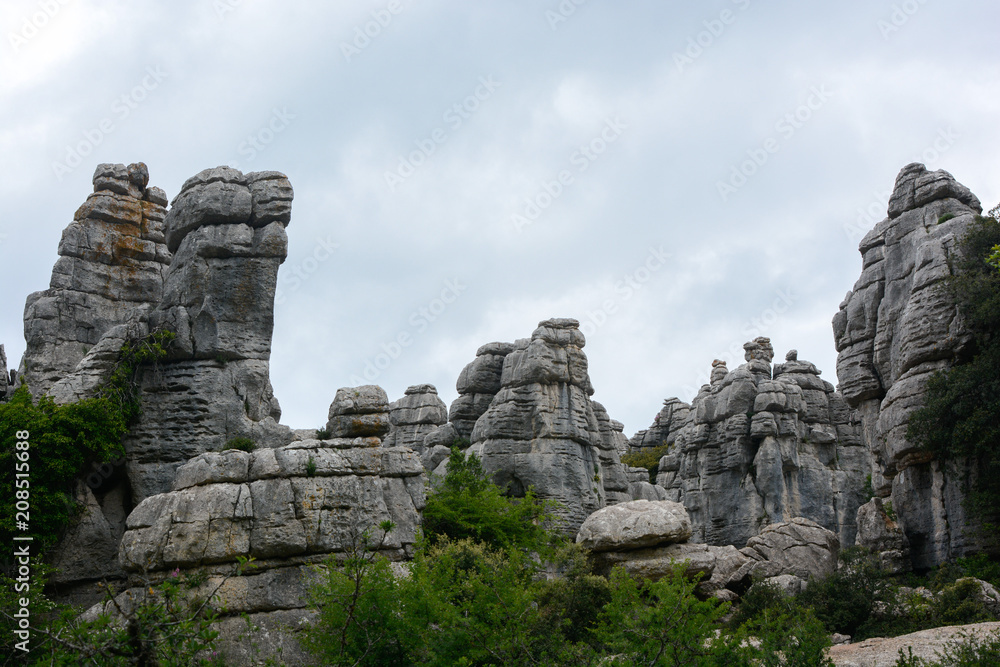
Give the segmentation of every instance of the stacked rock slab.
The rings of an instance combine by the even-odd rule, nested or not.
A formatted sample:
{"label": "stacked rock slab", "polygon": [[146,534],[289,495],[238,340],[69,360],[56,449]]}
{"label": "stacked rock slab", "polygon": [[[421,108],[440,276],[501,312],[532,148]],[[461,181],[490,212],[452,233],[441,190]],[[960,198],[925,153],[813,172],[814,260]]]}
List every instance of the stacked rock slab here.
{"label": "stacked rock slab", "polygon": [[744,345],[747,363],[730,372],[721,364],[714,364],[711,384],[703,386],[688,413],[687,406],[668,399],[658,422],[646,432],[671,445],[658,467],[657,484],[667,489],[670,498],[685,504],[694,525],[694,541],[717,545],[742,546],[765,526],[801,515],[836,533],[843,544],[854,544],[856,511],[861,502],[868,468],[867,452],[844,400],[811,363],[799,361],[793,350],[784,364],[771,365],[773,354],[769,339],[761,337]]}
{"label": "stacked rock slab", "polygon": [[955,305],[941,286],[950,273],[957,242],[982,209],[977,197],[943,170],[932,172],[914,162],[900,171],[888,207],[888,215],[861,240],[862,274],[833,319],[840,389],[848,403],[860,413],[864,441],[873,456],[872,482],[877,496],[889,498],[909,543],[913,568],[928,568],[975,549],[962,505],[961,479],[971,473],[960,469],[955,477],[926,453],[916,451],[905,435],[910,413],[923,404],[926,381],[934,372],[951,366],[970,342]]}
{"label": "stacked rock slab", "polygon": [[129,320],[137,310],[156,305],[160,300],[167,267],[171,258],[165,243],[163,228],[167,202],[164,190],[148,185],[148,169],[145,164],[100,164],[93,175],[94,191],[77,211],[71,224],[64,230],[58,249],[59,258],[53,269],[49,289],[28,295],[24,312],[25,352],[19,374],[36,398],[47,393],[57,381],[68,376],[107,330]]}
{"label": "stacked rock slab", "polygon": [[690,518],[682,504],[669,501],[636,500],[601,509],[586,519],[575,540],[589,551],[596,572],[606,575],[616,566],[620,566],[629,574],[656,581],[684,562],[686,576],[703,575],[698,589],[702,594],[733,601],[745,587],[756,561],[742,554],[734,546],[714,546],[687,543],[692,534]]}
{"label": "stacked rock slab", "polygon": [[400,446],[409,447],[419,454],[423,452],[425,438],[448,421],[448,409],[445,403],[441,400],[435,386],[428,384],[408,386],[403,397],[388,406],[390,429],[384,440],[385,446]]}
{"label": "stacked rock slab", "polygon": [[[485,471],[492,475],[494,481],[518,497],[532,486],[538,498],[558,502],[555,514],[559,528],[573,536],[586,517],[607,504],[627,500],[628,480],[615,447],[609,419],[607,431],[603,432],[590,397],[593,393],[583,349],[585,340],[575,319],[550,319],[539,323],[531,338],[518,340],[503,360],[501,386],[485,413],[476,421],[470,451],[480,456]],[[604,480],[612,492],[609,499]]]}
{"label": "stacked rock slab", "polygon": [[456,388],[459,394],[450,407],[449,420],[460,437],[469,439],[476,422],[488,409],[495,395],[500,391],[502,371],[505,357],[514,350],[514,343],[493,342],[481,346],[477,351],[475,359],[463,368],[456,383]]}
{"label": "stacked rock slab", "polygon": [[[418,457],[409,448],[383,447],[376,436],[299,441],[277,448],[203,453],[178,468],[172,491],[147,498],[128,516],[126,532],[120,545],[119,559],[131,578],[132,594],[140,597],[148,584],[167,578],[175,567],[190,575],[203,571],[209,576],[202,590],[211,591],[222,583],[212,604],[223,614],[221,630],[229,620],[248,614],[255,625],[270,627],[286,642],[299,622],[310,617],[308,588],[318,574],[312,567],[330,557],[339,562],[353,549],[365,547],[364,531],[369,530],[368,545],[379,545],[379,552],[393,562],[410,558],[424,504],[424,476]],[[241,652],[242,632],[224,633],[221,649],[230,658]],[[256,567],[240,576],[224,580],[240,558],[254,557]],[[376,527],[387,519],[396,525],[385,535]],[[264,646],[265,657],[272,652]]]}
{"label": "stacked rock slab", "polygon": [[167,246],[175,254],[165,276],[161,302],[148,318],[149,330],[165,329],[177,333],[166,359],[159,364],[158,372],[145,374],[142,385],[142,417],[125,441],[129,477],[137,500],[171,489],[175,468],[201,452],[221,449],[231,438],[248,437],[260,446],[274,446],[291,441],[291,430],[278,424],[280,408],[269,381],[269,362],[273,324],[273,305],[278,269],[288,253],[285,228],[290,221],[292,189],[286,177],[278,172],[243,173],[225,166],[202,171],[184,183],[164,221]]}
{"label": "stacked rock slab", "polygon": [[[628,451],[635,452],[663,446],[671,446],[676,442],[677,433],[692,420],[694,414],[691,406],[674,397],[663,400],[663,407],[656,416],[652,425],[647,429],[638,431],[628,443]],[[720,362],[722,367],[725,368],[725,362]]]}
{"label": "stacked rock slab", "polygon": [[364,385],[357,387],[339,388],[330,407],[326,427],[333,438],[348,437],[383,437],[390,431],[389,406],[386,392],[378,385]]}

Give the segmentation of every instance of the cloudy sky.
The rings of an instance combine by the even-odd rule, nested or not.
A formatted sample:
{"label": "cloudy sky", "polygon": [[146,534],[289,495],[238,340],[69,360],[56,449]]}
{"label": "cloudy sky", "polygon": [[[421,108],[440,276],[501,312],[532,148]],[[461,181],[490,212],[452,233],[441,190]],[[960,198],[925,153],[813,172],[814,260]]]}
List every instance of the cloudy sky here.
{"label": "cloudy sky", "polygon": [[91,189],[97,163],[146,161],[151,181],[174,197],[185,178],[214,165],[285,172],[295,188],[289,257],[280,273],[270,374],[287,423],[295,427],[319,427],[337,387],[374,382],[395,399],[411,384],[433,383],[450,404],[459,372],[484,342],[528,337],[541,319],[570,316],[582,321],[596,396],[630,434],[648,425],[666,396],[691,399],[716,358],[742,363],[742,343],[758,335],[771,336],[779,360],[792,347],[836,382],[831,319],[861,270],[857,241],[885,212],[887,194],[900,167],[914,160],[948,170],[991,207],[1000,200],[1000,5],[990,0],[844,0],[840,2],[534,0],[515,2],[407,0],[349,1],[192,0],[164,2],[9,0],[0,5],[0,257],[0,338],[14,367],[23,352],[22,306],[28,293],[47,288],[60,234]]}

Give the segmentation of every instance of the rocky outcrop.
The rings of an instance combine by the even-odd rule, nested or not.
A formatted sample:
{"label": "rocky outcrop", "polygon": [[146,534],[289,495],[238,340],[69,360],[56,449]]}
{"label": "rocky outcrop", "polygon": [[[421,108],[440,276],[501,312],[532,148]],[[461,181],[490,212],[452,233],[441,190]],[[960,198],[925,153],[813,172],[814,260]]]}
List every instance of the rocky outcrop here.
{"label": "rocky outcrop", "polygon": [[412,449],[419,454],[424,450],[424,441],[427,436],[436,431],[448,421],[448,408],[438,395],[437,388],[429,384],[421,384],[407,388],[403,397],[389,405],[389,417],[390,429],[384,440],[385,446],[404,446]]}
{"label": "rocky outcrop", "polygon": [[798,360],[795,350],[788,353],[785,363],[772,365],[773,352],[769,339],[761,337],[744,345],[747,363],[729,372],[724,362],[714,362],[710,385],[704,385],[691,406],[669,398],[652,426],[631,442],[633,449],[670,445],[659,464],[656,483],[667,490],[669,498],[683,503],[692,518],[695,542],[741,547],[768,524],[803,516],[836,533],[844,544],[854,544],[856,511],[863,500],[863,489],[868,468],[867,451],[861,443],[859,431],[843,399],[811,363]]}
{"label": "rocky outcrop", "polygon": [[481,346],[477,351],[475,359],[463,368],[456,383],[456,388],[459,395],[450,406],[449,420],[461,438],[470,438],[476,422],[488,409],[495,395],[500,391],[502,371],[505,357],[515,349],[514,343],[493,342]]}
{"label": "rocky outcrop", "polygon": [[864,442],[873,456],[872,483],[877,496],[890,498],[901,527],[908,540],[913,568],[929,568],[974,549],[962,503],[961,479],[972,473],[960,462],[954,476],[927,454],[916,450],[905,436],[910,413],[923,404],[925,382],[934,372],[951,366],[971,341],[952,300],[940,286],[950,274],[957,243],[982,208],[976,196],[944,170],[930,172],[917,163],[905,166],[897,177],[887,214],[861,241],[862,273],[853,290],[848,293],[833,321],[840,389],[849,405],[860,413]]}
{"label": "rocky outcrop", "polygon": [[327,427],[332,438],[373,437],[384,437],[390,430],[388,398],[384,390],[375,384],[356,387],[339,388],[329,409]]}
{"label": "rocky outcrop", "polygon": [[287,237],[284,230],[290,220],[292,189],[286,177],[278,172],[243,173],[227,167],[204,170],[184,183],[164,221],[166,242],[175,255],[165,276],[162,299],[148,317],[148,329],[166,329],[177,333],[169,352],[156,373],[146,374],[141,385],[143,417],[125,440],[129,478],[137,501],[170,489],[176,467],[202,452],[221,449],[231,438],[247,437],[263,447],[288,443],[292,438],[289,428],[277,424],[281,413],[268,377],[277,272],[287,253]]}
{"label": "rocky outcrop", "polygon": [[755,562],[753,570],[756,575],[765,578],[794,576],[806,582],[810,579],[822,579],[836,571],[840,549],[840,542],[835,534],[814,522],[797,516],[790,521],[770,525],[764,528],[759,535],[750,538],[741,553]]}
{"label": "rocky outcrop", "polygon": [[13,382],[10,381],[8,373],[7,362],[4,346],[0,343],[0,402],[7,400],[12,391]]}
{"label": "rocky outcrop", "polygon": [[53,269],[49,289],[31,294],[26,300],[24,319],[26,349],[19,374],[36,398],[47,393],[56,382],[68,376],[108,330],[133,318],[137,313],[154,306],[160,301],[170,254],[165,243],[164,228],[167,200],[162,189],[148,185],[149,174],[145,164],[99,164],[93,176],[94,191],[77,211],[71,224],[64,230],[58,249],[59,258]]}
{"label": "rocky outcrop", "polygon": [[881,498],[875,497],[858,509],[857,520],[857,544],[870,550],[876,554],[885,570],[894,574],[910,570],[909,542],[896,520],[887,511],[885,501]]}
{"label": "rocky outcrop", "polygon": [[855,643],[833,646],[828,649],[826,654],[836,667],[892,667],[897,664],[900,652],[905,656],[911,651],[914,658],[939,662],[948,645],[961,643],[973,638],[982,641],[991,640],[1000,630],[1000,621],[966,625],[935,628],[890,638],[872,638]]}
{"label": "rocky outcrop", "polygon": [[[183,571],[188,577],[202,572],[208,577],[194,595],[214,593],[211,604],[222,617],[212,626],[221,633],[219,648],[232,664],[257,664],[238,657],[247,651],[247,627],[240,618],[245,616],[282,646],[282,664],[310,664],[294,638],[296,628],[315,613],[309,610],[309,587],[319,574],[314,567],[332,557],[335,563],[343,560],[352,550],[365,548],[365,531],[370,529],[367,545],[380,545],[379,553],[394,562],[410,558],[425,500],[423,471],[415,454],[407,448],[383,447],[377,437],[298,441],[287,446],[246,451],[231,450],[201,454],[178,468],[173,490],[147,498],[130,514],[118,556],[134,586],[120,596],[122,603],[142,599],[148,586]],[[236,577],[229,577],[239,559],[253,557],[255,567]],[[376,526],[387,519],[396,525],[387,535]],[[265,657],[274,653],[270,645],[263,650]]]}
{"label": "rocky outcrop", "polygon": [[[486,411],[475,423],[470,451],[480,456],[484,469],[499,484],[518,497],[533,486],[538,498],[558,502],[554,513],[560,529],[574,536],[585,518],[605,505],[632,499],[626,471],[619,459],[609,418],[604,432],[590,397],[594,392],[587,369],[587,359],[582,349],[586,342],[575,319],[550,319],[539,323],[531,338],[517,341],[503,359],[500,387]],[[652,495],[659,499],[666,496],[647,483]]]}
{"label": "rocky outcrop", "polygon": [[757,562],[740,553],[735,547],[686,543],[691,534],[691,522],[683,506],[676,502],[638,500],[600,509],[586,519],[575,540],[590,552],[590,559],[596,573],[607,576],[617,566],[631,575],[654,581],[666,576],[683,563],[685,577],[700,576],[699,593],[733,601],[747,587],[750,573]]}

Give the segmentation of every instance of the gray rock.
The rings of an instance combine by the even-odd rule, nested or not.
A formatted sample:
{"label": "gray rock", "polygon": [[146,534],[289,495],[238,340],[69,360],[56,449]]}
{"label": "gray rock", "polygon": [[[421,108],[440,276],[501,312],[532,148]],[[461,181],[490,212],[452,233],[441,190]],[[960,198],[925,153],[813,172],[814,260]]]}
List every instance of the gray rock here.
{"label": "gray rock", "polygon": [[761,337],[744,345],[747,363],[729,372],[723,362],[713,362],[712,383],[703,387],[691,405],[669,398],[651,426],[630,440],[630,451],[666,446],[667,452],[660,461],[655,482],[667,492],[667,499],[683,502],[692,520],[695,541],[742,546],[765,525],[802,515],[837,533],[843,544],[854,544],[856,508],[863,502],[863,489],[868,468],[868,452],[861,442],[858,425],[839,393],[820,377],[820,372],[812,363],[798,360],[797,352],[786,354],[786,362],[770,366],[774,354],[769,339]]}
{"label": "gray rock", "polygon": [[[605,505],[629,500],[627,481],[613,438],[609,418],[603,431],[591,398],[593,392],[582,347],[586,343],[577,321],[570,319],[553,319],[540,322],[530,339],[521,339],[503,358],[499,391],[493,396],[488,408],[477,420],[471,436],[472,448],[480,457],[485,471],[502,487],[519,496],[532,486],[538,498],[557,501],[558,505],[554,513],[560,529],[573,537],[588,516]],[[484,346],[478,359],[493,355],[497,347]],[[472,376],[476,361],[462,372],[467,379]],[[452,422],[457,427],[453,403]],[[478,384],[476,389],[486,389],[485,384]],[[460,381],[460,391],[466,386]]]}
{"label": "gray rock", "polygon": [[591,551],[624,551],[686,541],[691,535],[691,523],[682,504],[669,501],[652,502],[647,500],[636,500],[602,508],[591,515],[583,522],[575,541]]}
{"label": "gray rock", "polygon": [[840,547],[839,540],[834,533],[807,519],[796,517],[790,521],[768,525],[759,535],[748,540],[746,547],[740,549],[741,553],[757,562],[754,570],[757,575],[767,578],[783,575],[793,575],[807,581],[811,578],[822,579],[836,571]]}
{"label": "gray rock", "polygon": [[425,439],[446,423],[448,418],[448,410],[446,405],[439,397],[434,385],[424,384],[409,387],[402,398],[388,405],[390,428],[384,439],[385,446],[402,446],[409,447],[419,453],[423,451]]}
{"label": "gray rock", "polygon": [[450,448],[441,445],[437,445],[433,447],[425,449],[421,455],[421,462],[424,469],[429,473],[434,472],[436,468],[450,456]]}
{"label": "gray rock", "polygon": [[461,438],[469,438],[477,420],[488,408],[493,398],[500,389],[502,369],[505,357],[515,348],[514,344],[495,342],[481,346],[477,351],[476,358],[461,371],[456,386],[459,395],[450,407],[449,419]]}
{"label": "gray rock", "polygon": [[977,198],[945,171],[928,172],[921,164],[909,164],[899,173],[889,204],[888,217],[877,224],[860,243],[863,271],[832,322],[838,354],[837,373],[845,400],[860,415],[864,445],[870,451],[872,484],[879,497],[890,497],[900,526],[909,543],[911,567],[925,569],[979,549],[963,506],[962,481],[974,472],[966,461],[953,462],[954,475],[929,456],[916,450],[904,437],[911,412],[922,405],[926,380],[936,371],[947,368],[966,351],[970,338],[952,301],[940,285],[951,274],[956,245],[982,208]]}
{"label": "gray rock", "polygon": [[449,450],[452,445],[460,436],[453,424],[449,422],[432,430],[424,437],[423,448],[425,451],[437,447],[442,446]]}
{"label": "gray rock", "polygon": [[5,353],[4,346],[0,343],[0,402],[6,401],[9,397],[13,390],[13,383],[9,379],[6,354]]}
{"label": "gray rock", "polygon": [[857,519],[857,544],[867,548],[876,553],[887,571],[897,573],[909,570],[909,543],[907,537],[895,520],[891,518],[885,508],[883,499],[877,497],[858,508]]}
{"label": "gray rock", "polygon": [[349,387],[338,389],[336,396],[330,407],[328,415],[329,419],[326,426],[334,438],[347,438],[371,436],[382,437],[388,433],[390,428],[388,399],[383,389],[376,385],[366,385],[353,388]]}
{"label": "gray rock", "polygon": [[595,572],[606,576],[616,567],[621,567],[631,575],[654,581],[664,577],[683,563],[685,577],[702,575],[699,590],[705,595],[724,590],[743,589],[749,581],[755,561],[746,557],[732,546],[719,547],[702,544],[675,543],[663,546],[623,551],[610,551],[594,553],[592,557]]}
{"label": "gray rock", "polygon": [[142,163],[131,166],[99,164],[94,175],[94,191],[77,211],[72,222],[64,231],[58,249],[59,258],[53,270],[48,290],[31,294],[26,300],[24,319],[26,350],[22,361],[23,373],[19,381],[27,384],[36,399],[49,391],[54,384],[71,373],[107,331],[132,319],[137,311],[156,305],[161,297],[167,266],[171,259],[163,240],[164,205],[154,194],[160,190],[138,185],[148,178],[148,171]]}

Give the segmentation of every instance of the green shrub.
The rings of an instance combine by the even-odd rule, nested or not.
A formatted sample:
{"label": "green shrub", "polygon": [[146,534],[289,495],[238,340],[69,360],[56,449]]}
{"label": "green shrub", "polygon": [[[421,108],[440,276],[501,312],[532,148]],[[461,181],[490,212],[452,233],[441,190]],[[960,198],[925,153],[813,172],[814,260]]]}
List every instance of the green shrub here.
{"label": "green shrub", "polygon": [[646,468],[649,472],[650,478],[650,482],[655,484],[655,479],[658,472],[659,463],[662,457],[668,453],[670,445],[665,443],[660,446],[638,450],[621,456],[622,463],[629,466]]}
{"label": "green shrub", "polygon": [[328,428],[324,426],[316,431],[316,438],[320,440],[329,440],[332,436],[332,432]]}
{"label": "green shrub", "polygon": [[811,581],[805,591],[798,596],[798,602],[813,609],[817,618],[821,621],[829,632],[841,633],[863,638],[881,634],[879,619],[872,613],[877,607],[890,605],[895,602],[897,587],[876,556],[869,551],[860,547],[852,547],[842,551],[840,556],[841,566],[834,573],[823,579]]}
{"label": "green shrub", "polygon": [[956,217],[954,213],[946,213],[938,217],[937,224],[941,224]]}
{"label": "green shrub", "polygon": [[559,538],[545,529],[550,520],[549,506],[536,499],[532,489],[528,489],[524,497],[519,499],[507,497],[485,474],[476,454],[467,455],[453,446],[446,468],[446,475],[434,493],[429,495],[423,514],[423,532],[432,543],[443,537],[453,540],[472,539],[483,542],[494,548],[517,547],[538,551],[550,548]]}
{"label": "green shrub", "polygon": [[252,452],[257,448],[256,444],[252,439],[244,437],[234,437],[229,440],[222,448],[223,451],[227,450],[234,449],[246,452]]}
{"label": "green shrub", "polygon": [[314,458],[310,455],[307,462],[306,467],[306,473],[308,477],[312,477],[316,474],[317,468]]}
{"label": "green shrub", "polygon": [[[40,554],[57,542],[62,532],[78,511],[72,495],[74,482],[88,463],[119,460],[124,454],[121,440],[141,411],[136,379],[142,367],[163,357],[173,336],[170,332],[156,331],[138,341],[125,341],[120,350],[118,360],[107,378],[97,389],[96,397],[64,405],[56,405],[51,398],[43,397],[35,405],[26,385],[22,385],[6,403],[0,403],[0,487],[17,491],[0,495],[0,541],[10,545],[18,525],[17,502],[27,500],[30,504],[28,519],[30,531],[16,531],[20,535],[33,537],[33,554]],[[18,449],[18,442],[27,442],[28,450]],[[28,477],[15,477],[16,472],[27,471]]]}
{"label": "green shrub", "polygon": [[1000,243],[1000,224],[993,218],[978,217],[960,241],[961,258],[954,267],[955,273],[946,280],[946,288],[956,304],[973,338],[968,355],[951,368],[934,374],[928,381],[924,407],[911,414],[906,437],[915,444],[945,461],[968,460],[978,468],[964,506],[983,526],[982,536],[995,539],[996,533],[990,526],[1000,521],[1000,273],[992,262],[997,255],[995,249]]}

